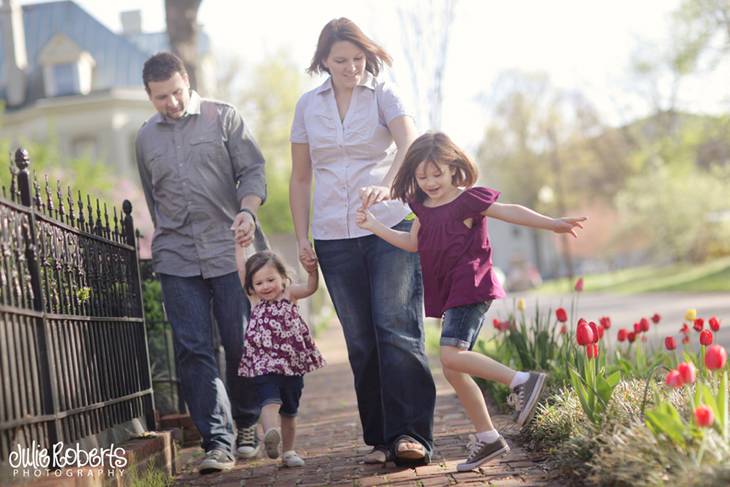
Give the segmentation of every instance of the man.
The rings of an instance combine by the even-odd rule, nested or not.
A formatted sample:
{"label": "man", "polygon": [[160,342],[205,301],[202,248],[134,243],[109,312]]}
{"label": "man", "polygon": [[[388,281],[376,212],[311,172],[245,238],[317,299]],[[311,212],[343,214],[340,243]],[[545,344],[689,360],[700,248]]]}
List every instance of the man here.
{"label": "man", "polygon": [[[177,362],[184,396],[194,423],[200,432],[206,455],[199,467],[200,474],[227,470],[235,466],[234,447],[241,458],[253,458],[259,451],[256,425],[260,411],[253,381],[237,376],[243,343],[243,332],[250,306],[240,283],[236,269],[234,233],[238,244],[246,245],[252,241],[256,226],[256,211],[265,198],[264,159],[241,117],[232,105],[202,98],[190,88],[188,77],[181,59],[164,51],[149,58],[143,67],[143,81],[151,103],[157,111],[139,130],[136,141],[136,156],[142,184],[155,228],[152,244],[153,265],[161,281],[166,312],[173,329]],[[228,393],[218,373],[212,346],[211,305],[225,350]],[[234,432],[234,418],[238,427],[237,441]]]}

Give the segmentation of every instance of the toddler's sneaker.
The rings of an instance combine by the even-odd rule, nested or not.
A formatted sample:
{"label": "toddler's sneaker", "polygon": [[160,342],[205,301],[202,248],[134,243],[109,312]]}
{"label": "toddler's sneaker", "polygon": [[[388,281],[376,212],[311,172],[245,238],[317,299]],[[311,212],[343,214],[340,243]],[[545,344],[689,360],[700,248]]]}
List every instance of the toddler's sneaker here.
{"label": "toddler's sneaker", "polygon": [[280,451],[281,436],[279,428],[271,428],[265,433],[264,438],[264,444],[267,455],[269,458],[274,459],[279,457]]}
{"label": "toddler's sneaker", "polygon": [[282,456],[282,464],[286,467],[293,468],[300,467],[304,466],[305,462],[294,450],[289,450],[291,451],[284,452]]}
{"label": "toddler's sneaker", "polygon": [[255,424],[248,427],[239,427],[237,437],[237,454],[240,459],[248,459],[256,457],[260,449],[257,433],[257,426]]}
{"label": "toddler's sneaker", "polygon": [[465,462],[457,465],[457,471],[461,472],[475,469],[486,462],[509,452],[510,448],[502,436],[499,436],[498,439],[490,443],[484,443],[475,438],[469,449],[469,455]]}
{"label": "toddler's sneaker", "polygon": [[531,420],[545,384],[546,374],[535,372],[529,372],[529,378],[522,384],[515,386],[512,391],[513,391],[508,398],[508,403],[516,408],[513,418],[519,427],[523,426]]}

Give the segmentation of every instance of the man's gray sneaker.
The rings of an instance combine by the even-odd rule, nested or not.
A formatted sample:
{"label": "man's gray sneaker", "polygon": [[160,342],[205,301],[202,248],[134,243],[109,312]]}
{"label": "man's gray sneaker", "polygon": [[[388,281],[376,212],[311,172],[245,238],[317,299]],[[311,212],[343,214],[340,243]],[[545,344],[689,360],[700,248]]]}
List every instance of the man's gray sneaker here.
{"label": "man's gray sneaker", "polygon": [[535,372],[529,372],[529,377],[526,382],[514,387],[508,399],[508,403],[516,408],[513,418],[519,427],[521,427],[528,423],[532,418],[545,385],[546,374]]}
{"label": "man's gray sneaker", "polygon": [[476,468],[490,460],[507,453],[510,449],[503,437],[499,435],[498,439],[490,443],[484,443],[476,439],[469,447],[469,455],[465,462],[457,465],[457,471],[468,471]]}
{"label": "man's gray sneaker", "polygon": [[257,433],[257,427],[255,423],[254,425],[247,427],[239,427],[237,435],[237,454],[240,459],[248,459],[256,457],[260,449],[260,446]]}
{"label": "man's gray sneaker", "polygon": [[215,473],[232,469],[235,464],[235,460],[231,455],[220,449],[215,449],[210,451],[206,452],[206,456],[199,465],[198,470],[200,474],[206,474]]}

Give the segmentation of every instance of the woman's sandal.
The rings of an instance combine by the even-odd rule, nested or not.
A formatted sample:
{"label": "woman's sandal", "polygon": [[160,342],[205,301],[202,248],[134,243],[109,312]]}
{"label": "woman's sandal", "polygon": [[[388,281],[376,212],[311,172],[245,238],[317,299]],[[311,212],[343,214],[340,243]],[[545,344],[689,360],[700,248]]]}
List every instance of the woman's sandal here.
{"label": "woman's sandal", "polygon": [[390,453],[386,445],[378,445],[365,455],[363,460],[365,464],[385,464],[390,459]]}
{"label": "woman's sandal", "polygon": [[[413,438],[407,435],[401,435],[394,443],[395,462],[399,465],[420,465],[427,464],[428,461],[425,447],[419,442]],[[408,447],[407,444],[413,444]]]}

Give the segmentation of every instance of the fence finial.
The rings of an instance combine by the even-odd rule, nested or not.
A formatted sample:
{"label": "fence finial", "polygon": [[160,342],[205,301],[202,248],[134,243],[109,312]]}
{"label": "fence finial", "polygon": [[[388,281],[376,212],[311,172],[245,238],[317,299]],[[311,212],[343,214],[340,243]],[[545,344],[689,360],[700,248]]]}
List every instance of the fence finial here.
{"label": "fence finial", "polygon": [[27,150],[21,147],[16,150],[14,159],[15,163],[19,170],[24,171],[30,164],[30,159],[29,154]]}

